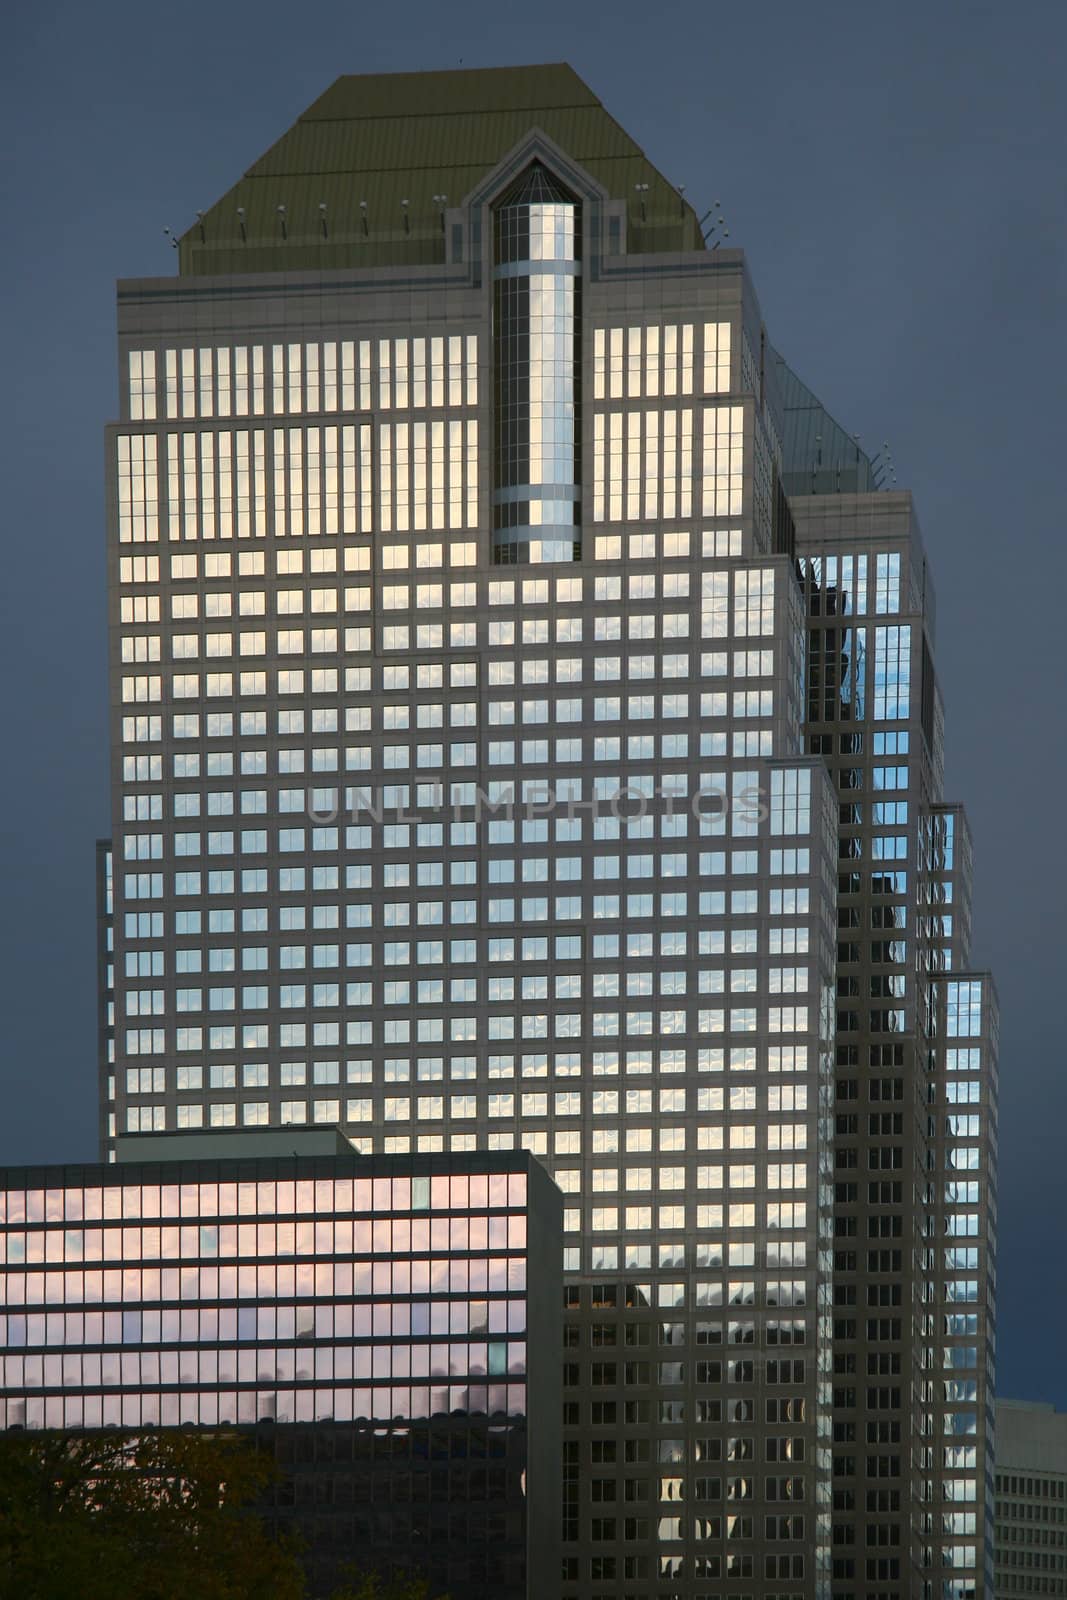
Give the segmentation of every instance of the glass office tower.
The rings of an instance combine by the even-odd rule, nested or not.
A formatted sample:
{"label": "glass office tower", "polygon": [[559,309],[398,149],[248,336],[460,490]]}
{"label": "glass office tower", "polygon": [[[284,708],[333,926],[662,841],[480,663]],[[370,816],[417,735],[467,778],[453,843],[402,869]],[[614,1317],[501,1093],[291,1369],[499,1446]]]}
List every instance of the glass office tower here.
{"label": "glass office tower", "polygon": [[[102,1146],[136,1131],[337,1123],[368,1154],[525,1147],[543,1160],[566,1195],[562,1600],[591,1596],[828,1596],[832,1580],[834,1242],[840,884],[838,767],[806,743],[814,669],[809,571],[800,566],[784,432],[797,389],[777,365],[741,253],[705,249],[694,212],[567,67],[341,79],[179,243],[179,276],[119,285],[121,415],[109,432],[114,857],[102,850]],[[917,1579],[948,1600],[939,1566],[943,1509],[906,1477],[907,1511],[887,1524],[858,1492],[846,1521],[867,1550],[835,1592],[911,1596]],[[887,616],[848,658],[849,705],[869,707],[894,767],[911,727],[910,623]],[[929,1257],[932,1294],[947,1293],[939,1239],[908,1232],[896,1284],[910,1330],[912,1262]],[[942,1339],[924,1336],[914,1351],[936,1433]],[[894,954],[877,1005],[914,1030],[918,988],[898,996]],[[956,1145],[918,1097],[907,1113],[948,1164]],[[946,884],[941,823],[923,882]],[[866,1231],[872,1174],[852,1218]],[[916,906],[917,876],[887,903]],[[911,812],[939,800],[939,775]]]}

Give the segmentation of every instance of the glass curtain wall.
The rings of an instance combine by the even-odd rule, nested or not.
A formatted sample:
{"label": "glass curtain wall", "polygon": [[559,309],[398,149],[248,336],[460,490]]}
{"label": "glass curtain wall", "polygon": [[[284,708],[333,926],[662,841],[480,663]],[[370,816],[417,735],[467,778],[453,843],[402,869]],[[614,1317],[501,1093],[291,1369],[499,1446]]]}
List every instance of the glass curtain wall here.
{"label": "glass curtain wall", "polygon": [[494,215],[494,316],[495,448],[493,557],[500,565],[575,560],[580,556],[579,425],[580,387],[581,207],[543,166],[533,163],[497,206]]}

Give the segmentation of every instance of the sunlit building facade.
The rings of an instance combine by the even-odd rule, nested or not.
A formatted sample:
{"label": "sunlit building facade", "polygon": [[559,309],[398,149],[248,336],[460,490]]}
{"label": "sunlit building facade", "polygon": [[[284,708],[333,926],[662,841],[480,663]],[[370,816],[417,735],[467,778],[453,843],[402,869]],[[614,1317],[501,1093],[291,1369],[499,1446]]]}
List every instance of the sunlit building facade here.
{"label": "sunlit building facade", "polygon": [[[858,1493],[843,1525],[887,1543],[833,1577],[833,1341],[836,1293],[833,1229],[841,1205],[865,1231],[873,1176],[845,1202],[834,1167],[844,1028],[840,984],[840,778],[811,705],[820,639],[808,629],[826,571],[806,565],[801,495],[842,503],[842,480],[797,484],[797,381],[776,361],[742,254],[706,246],[694,211],[567,67],[340,80],[179,243],[178,276],[119,285],[120,415],[109,432],[113,837],[102,853],[101,1143],[152,1131],[337,1124],[368,1155],[528,1149],[565,1192],[561,1595],[799,1600],[828,1595],[963,1597],[936,1576],[941,1509],[910,1504],[885,1526]],[[880,770],[903,762],[918,705],[900,604],[879,619],[847,689]],[[921,988],[897,983],[896,951],[871,1002],[887,1018],[885,1048],[914,1035]],[[861,550],[872,618],[894,539]],[[903,1256],[942,1247],[910,1236],[899,1247],[900,1322],[912,1320]],[[919,836],[889,902],[916,904]],[[881,1339],[881,1302],[843,1340]],[[881,505],[856,451],[848,484]],[[910,817],[941,798],[937,774]],[[873,938],[898,946],[893,919]]]}
{"label": "sunlit building facade", "polygon": [[[366,1157],[343,1154],[239,1155],[248,1135],[138,1140],[147,1157],[104,1166],[6,1169],[1,1174],[0,1426],[51,1429],[237,1426],[272,1446],[284,1471],[269,1508],[273,1523],[304,1536],[315,1577],[326,1579],[346,1562],[427,1573],[438,1590],[471,1600],[525,1600],[555,1581],[558,1569],[560,1201],[543,1168],[524,1153]],[[315,1145],[346,1145],[323,1131]]]}

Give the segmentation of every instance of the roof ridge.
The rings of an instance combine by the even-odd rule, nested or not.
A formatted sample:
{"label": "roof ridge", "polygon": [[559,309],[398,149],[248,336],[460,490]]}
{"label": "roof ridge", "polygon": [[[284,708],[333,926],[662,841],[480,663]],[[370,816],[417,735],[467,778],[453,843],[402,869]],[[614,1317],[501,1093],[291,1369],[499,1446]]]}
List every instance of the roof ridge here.
{"label": "roof ridge", "polygon": [[[393,114],[394,120],[413,121],[428,117],[442,118],[463,116],[472,117],[514,116],[519,108],[507,107],[466,107],[454,110],[440,109],[414,112],[398,111]],[[356,115],[310,117],[306,110],[297,120],[298,124],[307,121],[323,126],[338,123],[391,120],[390,116],[378,112]],[[585,110],[591,109],[590,103],[578,101],[537,108],[542,111],[555,112]],[[595,104],[625,133],[621,126],[598,100]],[[625,135],[634,142],[630,134]]]}
{"label": "roof ridge", "polygon": [[560,60],[525,63],[512,63],[487,66],[466,66],[435,68],[404,68],[386,72],[360,73],[341,73],[334,83],[349,79],[376,79],[406,76],[423,78],[428,77],[455,75],[459,73],[500,73],[520,71],[534,71],[564,68],[581,81],[580,75],[568,60]]}

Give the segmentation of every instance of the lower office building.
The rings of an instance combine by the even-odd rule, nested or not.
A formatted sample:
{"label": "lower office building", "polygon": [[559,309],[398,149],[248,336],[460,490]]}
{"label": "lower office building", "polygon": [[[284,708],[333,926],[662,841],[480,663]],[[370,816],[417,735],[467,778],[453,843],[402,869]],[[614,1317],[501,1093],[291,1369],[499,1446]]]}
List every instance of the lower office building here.
{"label": "lower office building", "polygon": [[518,1600],[548,1593],[558,1574],[560,1207],[558,1193],[536,1160],[521,1152],[360,1158],[336,1133],[321,1132],[134,1139],[113,1166],[9,1168],[1,1172],[0,1426],[34,1428],[243,1427],[272,1442],[283,1475],[269,1517],[305,1538],[315,1593],[345,1563],[426,1573],[434,1592],[457,1600]]}
{"label": "lower office building", "polygon": [[995,1591],[1000,1600],[1026,1596],[1067,1596],[1067,1413],[1056,1411],[1051,1405],[1005,1400],[996,1401],[996,1503],[994,1539]]}

